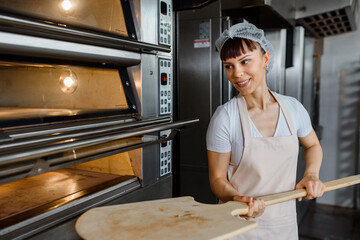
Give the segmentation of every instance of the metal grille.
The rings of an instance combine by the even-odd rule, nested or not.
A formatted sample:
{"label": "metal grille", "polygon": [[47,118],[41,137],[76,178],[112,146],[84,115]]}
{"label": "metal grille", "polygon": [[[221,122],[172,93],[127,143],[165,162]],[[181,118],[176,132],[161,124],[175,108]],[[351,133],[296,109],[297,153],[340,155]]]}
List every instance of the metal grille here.
{"label": "metal grille", "polygon": [[299,19],[301,23],[317,37],[323,37],[330,36],[347,32],[354,30],[355,26],[351,21],[347,13],[348,9],[344,8],[319,14],[303,18],[304,19]]}

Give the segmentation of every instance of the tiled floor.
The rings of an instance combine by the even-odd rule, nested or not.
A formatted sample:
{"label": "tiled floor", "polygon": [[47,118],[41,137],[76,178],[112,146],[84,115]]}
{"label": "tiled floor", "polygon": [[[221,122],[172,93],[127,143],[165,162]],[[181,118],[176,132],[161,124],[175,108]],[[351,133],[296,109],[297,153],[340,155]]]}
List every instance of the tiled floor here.
{"label": "tiled floor", "polygon": [[360,210],[353,210],[355,209],[337,207],[312,203],[299,226],[299,230],[300,240],[360,240]]}

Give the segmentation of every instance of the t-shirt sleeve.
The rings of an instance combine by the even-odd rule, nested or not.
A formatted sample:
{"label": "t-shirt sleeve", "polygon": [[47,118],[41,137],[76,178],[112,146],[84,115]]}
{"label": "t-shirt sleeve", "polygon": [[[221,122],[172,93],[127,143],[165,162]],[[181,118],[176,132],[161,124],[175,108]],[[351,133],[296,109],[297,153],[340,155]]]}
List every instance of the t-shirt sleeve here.
{"label": "t-shirt sleeve", "polygon": [[296,120],[297,136],[300,137],[304,137],[308,135],[311,131],[312,129],[312,125],[310,117],[307,111],[304,107],[298,100],[294,99],[295,101],[296,107],[295,105],[296,113],[296,117],[295,122]]}
{"label": "t-shirt sleeve", "polygon": [[207,148],[208,150],[216,152],[223,153],[231,152],[230,129],[230,118],[228,113],[224,107],[220,106],[221,107],[218,107],[211,119],[208,128],[206,136],[206,140]]}

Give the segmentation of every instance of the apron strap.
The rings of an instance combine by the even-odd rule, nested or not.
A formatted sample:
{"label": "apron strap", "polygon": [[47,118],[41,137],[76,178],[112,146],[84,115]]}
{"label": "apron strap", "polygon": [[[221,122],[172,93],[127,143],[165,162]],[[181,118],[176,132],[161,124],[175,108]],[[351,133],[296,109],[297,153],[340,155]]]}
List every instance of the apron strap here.
{"label": "apron strap", "polygon": [[[237,97],[237,102],[239,110],[239,114],[242,128],[244,147],[248,140],[252,137],[249,119],[246,103],[244,97],[239,94]],[[269,91],[279,104],[281,109],[282,110],[289,129],[291,134],[296,136],[296,131],[292,121],[291,116],[286,106],[279,96],[278,98],[276,93],[272,92],[269,88]]]}
{"label": "apron strap", "polygon": [[239,112],[240,119],[242,130],[244,146],[247,145],[248,142],[251,137],[252,137],[248,113],[247,110],[247,106],[244,97],[239,94],[237,97],[237,101]]}
{"label": "apron strap", "polygon": [[283,112],[284,116],[290,131],[291,135],[295,135],[296,137],[296,131],[293,124],[290,113],[289,113],[287,108],[282,100],[278,97],[276,93],[275,93],[270,90],[269,91],[272,95],[277,101],[279,103],[280,107]]}

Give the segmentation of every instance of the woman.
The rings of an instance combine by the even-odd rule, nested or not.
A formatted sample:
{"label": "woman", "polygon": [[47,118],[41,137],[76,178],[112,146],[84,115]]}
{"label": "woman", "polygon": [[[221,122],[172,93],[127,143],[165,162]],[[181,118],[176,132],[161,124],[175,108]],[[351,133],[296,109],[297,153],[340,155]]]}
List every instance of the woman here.
{"label": "woman", "polygon": [[[218,108],[211,119],[207,134],[207,142],[210,183],[213,192],[221,202],[234,201],[246,202],[249,206],[249,212],[244,218],[252,218],[259,223],[258,228],[237,237],[237,239],[298,239],[295,201],[291,201],[266,207],[263,200],[257,197],[268,194],[302,188],[307,188],[307,200],[322,196],[325,186],[319,179],[319,172],[322,159],[322,150],[317,137],[312,127],[308,114],[302,105],[294,98],[278,94],[269,90],[266,81],[266,73],[270,70],[274,60],[271,43],[264,37],[264,32],[250,23],[244,22],[232,26],[229,30],[225,30],[216,42],[216,46],[220,53],[227,77],[233,86],[239,91],[239,95]],[[297,184],[295,183],[299,141],[302,145],[305,153],[306,168],[302,180]]]}

